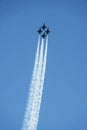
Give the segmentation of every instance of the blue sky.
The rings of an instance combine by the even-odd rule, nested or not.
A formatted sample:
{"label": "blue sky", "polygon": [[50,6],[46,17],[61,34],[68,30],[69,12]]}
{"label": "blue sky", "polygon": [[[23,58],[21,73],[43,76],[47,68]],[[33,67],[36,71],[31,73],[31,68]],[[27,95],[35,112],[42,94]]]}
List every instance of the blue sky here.
{"label": "blue sky", "polygon": [[50,28],[51,32],[49,36],[49,45],[48,50],[47,65],[45,81],[42,103],[41,107],[40,118],[38,126],[38,130],[87,130],[87,0],[65,0],[67,1],[61,0],[37,0],[37,2],[33,0],[0,0],[0,130],[20,130],[22,126],[24,115],[29,86],[32,74],[33,67],[35,55],[37,44],[38,35],[36,31],[37,31],[38,27],[42,25],[44,21]]}

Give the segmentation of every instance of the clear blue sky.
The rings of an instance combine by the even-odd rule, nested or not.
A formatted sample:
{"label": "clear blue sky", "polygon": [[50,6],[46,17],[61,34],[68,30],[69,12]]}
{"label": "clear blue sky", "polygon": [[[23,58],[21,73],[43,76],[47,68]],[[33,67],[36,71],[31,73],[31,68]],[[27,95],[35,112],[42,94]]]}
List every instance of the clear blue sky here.
{"label": "clear blue sky", "polygon": [[42,103],[38,128],[38,130],[87,130],[87,0],[65,0],[48,0],[37,0],[37,2],[34,0],[0,0],[0,130],[21,130],[22,125],[26,103],[27,96],[30,82],[33,68],[34,60],[37,44],[38,35],[36,31],[37,31],[38,27],[42,25],[44,21],[50,28],[51,32],[49,36],[49,44],[47,61],[47,65],[45,81]]}

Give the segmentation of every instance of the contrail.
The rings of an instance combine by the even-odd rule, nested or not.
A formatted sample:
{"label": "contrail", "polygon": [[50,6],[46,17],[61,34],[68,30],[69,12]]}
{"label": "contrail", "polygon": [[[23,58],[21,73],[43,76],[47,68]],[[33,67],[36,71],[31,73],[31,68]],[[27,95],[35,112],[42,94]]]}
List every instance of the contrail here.
{"label": "contrail", "polygon": [[40,43],[40,35],[39,35],[38,39],[37,52],[36,50],[35,62],[34,66],[33,73],[30,86],[29,95],[28,93],[29,96],[27,101],[27,105],[26,108],[24,121],[22,130],[28,130],[28,126],[31,124],[29,124],[30,112],[32,110],[32,106],[33,96],[35,89],[34,90],[35,86],[35,83],[36,77],[38,66],[39,55]]}
{"label": "contrail", "polygon": [[41,99],[40,91],[41,77],[42,70],[43,56],[44,41],[42,38],[40,53],[38,64],[38,68],[36,78],[36,82],[34,90],[35,90],[33,94],[32,107],[31,111],[30,112],[30,118],[28,124],[29,122],[28,130],[36,130],[37,128],[38,121],[39,115],[40,106],[39,108],[40,104],[39,106],[40,102],[40,97]]}
{"label": "contrail", "polygon": [[38,120],[39,122],[39,116],[41,104],[42,97],[43,91],[44,80],[45,76],[46,64],[47,56],[48,42],[48,35],[47,37],[46,42],[45,44],[44,39],[42,39],[42,47],[44,42],[45,45],[46,43],[45,48],[43,58],[40,59],[39,63],[38,76],[37,74],[38,77],[36,83],[36,92],[35,90],[36,94],[36,97],[35,95],[36,101],[34,103],[34,109],[35,109],[33,117],[34,115],[35,119],[35,125],[32,126],[35,126],[34,129],[31,130],[37,130]]}
{"label": "contrail", "polygon": [[41,80],[41,87],[43,90],[44,80],[45,76],[46,66],[47,55],[48,43],[48,37],[47,35],[45,48],[43,63],[43,67]]}
{"label": "contrail", "polygon": [[46,42],[45,49],[43,61],[43,66],[42,70],[41,81],[40,86],[41,84],[40,91],[41,96],[40,101],[40,105],[41,107],[41,102],[43,91],[44,80],[45,76],[46,66],[47,55],[48,43],[48,37],[47,35]]}
{"label": "contrail", "polygon": [[[39,122],[39,116],[41,104],[42,95],[43,91],[44,80],[45,76],[46,64],[47,57],[48,41],[48,35],[44,34],[43,33],[41,38],[39,35],[37,49],[36,53],[35,62],[34,66],[33,73],[30,86],[27,103],[25,114],[23,125],[23,126],[22,130],[37,130],[38,120]],[[49,29],[48,31],[47,29],[46,33],[48,34]],[[46,41],[44,37],[46,36]],[[39,31],[41,31],[40,29]]]}

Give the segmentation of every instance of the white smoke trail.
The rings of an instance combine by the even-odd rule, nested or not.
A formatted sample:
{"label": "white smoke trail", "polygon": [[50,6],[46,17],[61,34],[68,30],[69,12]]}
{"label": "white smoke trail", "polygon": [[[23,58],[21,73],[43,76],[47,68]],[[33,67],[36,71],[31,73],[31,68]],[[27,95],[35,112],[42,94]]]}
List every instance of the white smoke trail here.
{"label": "white smoke trail", "polygon": [[[39,35],[38,39],[37,52],[36,50],[35,62],[33,72],[31,83],[30,87],[30,91],[32,91],[33,94],[33,91],[31,89],[34,87],[35,87],[35,83],[37,72],[38,66],[39,56],[40,44],[40,35]],[[33,87],[32,88],[32,86],[33,86]]]}
{"label": "white smoke trail", "polygon": [[27,107],[25,115],[24,124],[22,130],[37,130],[38,121],[39,119],[39,115],[41,103],[42,95],[44,80],[46,65],[47,52],[48,42],[48,38],[47,36],[45,50],[43,54],[44,45],[45,43],[44,44],[44,39],[42,38],[41,46],[40,50],[40,54],[39,55],[39,51],[40,37],[39,40],[37,50],[35,64],[34,68],[35,70],[33,72],[33,77],[31,83],[29,97],[27,105]]}
{"label": "white smoke trail", "polygon": [[[41,79],[41,87],[40,92],[42,96],[44,82],[45,75],[46,67],[47,54],[48,44],[48,36],[47,34],[46,42],[44,55],[43,62],[42,74]],[[42,98],[42,97],[41,96],[41,98]]]}
{"label": "white smoke trail", "polygon": [[[35,111],[34,112],[36,111],[36,113],[34,113],[34,117],[36,118],[35,123],[35,128],[31,130],[37,130],[38,120],[39,122],[39,116],[41,104],[42,97],[43,91],[44,80],[45,76],[46,64],[47,55],[48,43],[48,36],[47,36],[45,48],[43,58],[42,57],[40,62],[38,63],[40,63],[39,66],[40,64],[38,71],[39,75],[37,75],[38,77],[36,83],[37,81],[36,90],[36,97],[37,101],[36,99],[36,104],[34,104]],[[44,39],[41,40],[43,40],[42,43],[44,42]]]}
{"label": "white smoke trail", "polygon": [[32,105],[33,95],[35,88],[34,90],[36,77],[38,66],[39,55],[40,45],[40,35],[39,35],[38,39],[37,52],[36,50],[35,62],[33,72],[32,78],[30,86],[29,95],[28,93],[29,96],[27,101],[27,105],[26,108],[24,121],[22,130],[27,130],[28,124],[29,126],[28,120],[30,116],[30,113],[29,113],[32,108],[31,109]]}
{"label": "white smoke trail", "polygon": [[39,113],[40,107],[39,109],[39,104],[40,100],[39,102],[41,96],[40,95],[39,93],[40,89],[40,82],[42,69],[43,57],[43,52],[44,44],[44,40],[42,39],[41,47],[40,51],[40,55],[38,65],[38,67],[36,79],[35,89],[34,87],[35,90],[33,94],[32,107],[31,111],[30,112],[30,118],[28,124],[29,122],[28,130],[36,130],[37,128]]}

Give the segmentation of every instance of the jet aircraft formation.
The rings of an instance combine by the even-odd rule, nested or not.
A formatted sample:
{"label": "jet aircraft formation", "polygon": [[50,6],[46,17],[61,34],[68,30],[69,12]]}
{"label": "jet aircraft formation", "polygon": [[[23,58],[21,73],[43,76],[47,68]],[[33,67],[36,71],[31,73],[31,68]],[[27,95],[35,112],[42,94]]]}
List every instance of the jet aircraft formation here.
{"label": "jet aircraft formation", "polygon": [[45,38],[50,32],[49,27],[46,26],[45,23],[38,29],[37,33],[38,31],[38,35],[39,34],[43,37],[41,38]]}

